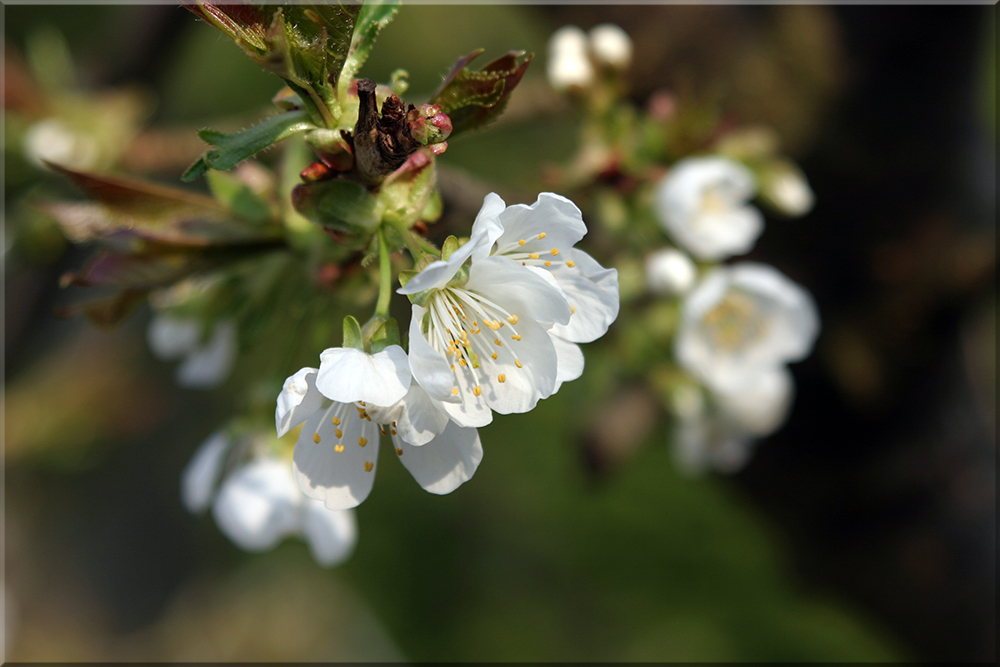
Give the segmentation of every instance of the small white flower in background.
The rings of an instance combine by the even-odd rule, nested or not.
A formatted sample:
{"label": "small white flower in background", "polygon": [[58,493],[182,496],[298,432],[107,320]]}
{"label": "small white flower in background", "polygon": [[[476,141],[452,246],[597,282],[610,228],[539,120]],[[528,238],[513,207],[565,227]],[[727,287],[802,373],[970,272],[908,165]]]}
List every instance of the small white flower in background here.
{"label": "small white flower in background", "polygon": [[590,49],[598,63],[620,70],[626,70],[631,63],[633,48],[632,41],[628,34],[618,26],[610,23],[605,23],[593,27],[590,31]]}
{"label": "small white flower in background", "polygon": [[[397,346],[390,346],[375,355],[368,355],[360,351],[335,348],[323,352],[321,369],[304,368],[287,379],[277,402],[276,425],[280,437],[296,426],[305,422],[295,446],[294,472],[300,488],[307,496],[323,502],[328,509],[345,509],[360,504],[372,490],[381,435],[391,435],[397,456],[425,490],[438,494],[449,493],[472,477],[482,458],[482,449],[477,430],[452,423],[439,401],[434,401],[417,383],[411,383],[405,353]],[[331,400],[331,394],[342,400]]]}
{"label": "small white flower in background", "polygon": [[147,331],[147,341],[154,355],[164,360],[184,359],[176,370],[177,383],[184,387],[206,389],[219,385],[228,377],[236,357],[237,349],[237,334],[235,325],[232,321],[224,320],[216,323],[208,340],[202,343],[202,322],[193,318],[180,318],[163,315],[154,317]]}
{"label": "small white flower in background", "polygon": [[548,46],[547,74],[550,84],[554,89],[562,91],[572,87],[587,87],[594,81],[595,73],[588,52],[589,45],[586,33],[574,26],[564,26],[551,35]]}
{"label": "small white flower in background", "polygon": [[23,142],[24,153],[28,160],[39,167],[44,168],[43,160],[71,168],[85,170],[95,167],[100,157],[100,151],[97,141],[88,135],[75,131],[57,118],[49,118],[36,123],[27,130]]}
{"label": "small white flower in background", "polygon": [[656,212],[665,230],[676,243],[699,259],[713,261],[748,252],[763,230],[763,217],[759,210],[746,202],[755,195],[757,186],[753,175],[746,167],[728,158],[713,156],[689,158],[677,162],[657,186],[655,196]]}
{"label": "small white flower in background", "polygon": [[818,313],[814,301],[807,291],[770,266],[751,262],[744,262],[729,266],[720,266],[704,278],[684,300],[675,349],[679,365],[715,392],[729,393],[738,391],[757,379],[761,372],[773,370],[786,363],[800,360],[810,353],[819,329]]}
{"label": "small white flower in background", "polygon": [[352,510],[330,511],[320,502],[308,498],[298,489],[289,461],[269,454],[254,454],[250,460],[233,468],[219,481],[227,456],[237,444],[227,433],[220,431],[209,437],[196,453],[182,475],[182,498],[187,509],[193,513],[199,513],[211,506],[212,513],[221,531],[240,548],[250,552],[261,552],[271,549],[287,537],[300,536],[304,538],[314,559],[323,566],[331,566],[347,560],[357,543],[356,520]]}
{"label": "small white flower in background", "polygon": [[685,471],[695,473],[711,468],[727,473],[736,472],[748,462],[755,441],[777,430],[786,419],[792,402],[793,381],[787,368],[781,367],[759,372],[753,382],[734,391],[710,392],[707,401],[699,388],[681,386],[674,392],[673,405],[676,420],[674,451],[678,462]]}
{"label": "small white flower in background", "polygon": [[645,261],[645,272],[647,285],[650,291],[658,295],[670,296],[683,294],[689,291],[693,285],[697,276],[697,270],[692,260],[682,251],[672,248],[666,248],[647,254]]}
{"label": "small white flower in background", "polygon": [[781,212],[794,217],[805,215],[814,207],[815,197],[804,174],[792,167],[784,167],[771,171],[762,181],[762,195],[766,198]]}

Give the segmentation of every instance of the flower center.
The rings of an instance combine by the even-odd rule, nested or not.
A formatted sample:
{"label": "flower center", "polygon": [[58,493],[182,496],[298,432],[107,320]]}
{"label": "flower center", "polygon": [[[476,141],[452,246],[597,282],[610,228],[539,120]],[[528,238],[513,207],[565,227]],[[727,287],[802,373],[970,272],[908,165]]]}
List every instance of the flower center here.
{"label": "flower center", "polygon": [[755,340],[759,340],[767,332],[767,323],[762,312],[748,295],[732,290],[711,310],[704,315],[702,322],[710,339],[715,347],[728,352],[732,352],[746,347]]}
{"label": "flower center", "polygon": [[522,239],[498,248],[492,254],[501,255],[521,263],[526,266],[537,266],[544,267],[550,270],[563,266],[574,268],[576,264],[572,261],[562,261],[559,250],[556,246],[546,250],[543,243],[537,243],[547,237],[546,231],[527,239]]}
{"label": "flower center", "polygon": [[[326,440],[337,454],[343,453],[348,446],[356,446],[365,448],[370,441],[377,437],[379,430],[368,414],[363,403],[351,404],[333,402],[325,410],[312,436],[314,443],[320,444]],[[362,461],[363,469],[370,473],[375,465],[370,455],[365,455],[368,460]],[[345,442],[345,431],[359,432],[356,442],[352,437],[351,442]],[[361,420],[360,429],[354,429],[350,423],[353,419]],[[333,430],[331,435],[330,429],[331,425]]]}
{"label": "flower center", "polygon": [[452,394],[457,396],[470,392],[476,397],[481,396],[484,386],[491,387],[494,381],[501,384],[506,382],[510,364],[519,369],[523,367],[515,351],[521,340],[517,327],[519,317],[477,293],[460,288],[438,290],[429,301],[429,324],[426,334],[427,339],[434,349],[449,358],[454,378]]}

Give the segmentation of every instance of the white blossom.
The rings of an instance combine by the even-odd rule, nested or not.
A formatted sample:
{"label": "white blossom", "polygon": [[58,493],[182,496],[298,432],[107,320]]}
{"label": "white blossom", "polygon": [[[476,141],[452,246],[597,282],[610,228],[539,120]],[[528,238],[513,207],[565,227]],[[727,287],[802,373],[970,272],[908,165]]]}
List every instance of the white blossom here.
{"label": "white blossom", "polygon": [[224,381],[232,370],[237,351],[237,333],[235,323],[230,320],[223,320],[216,322],[207,341],[202,342],[202,323],[196,319],[160,315],[153,318],[147,331],[147,341],[152,352],[159,358],[165,360],[184,359],[174,372],[179,385],[186,387],[204,389],[215,387]]}
{"label": "white blossom", "polygon": [[[555,391],[558,374],[557,350],[548,330],[570,323],[574,308],[552,274],[500,254],[489,256],[494,242],[511,232],[498,219],[505,211],[504,202],[496,194],[488,194],[473,226],[471,239],[444,260],[434,261],[409,281],[398,293],[414,295],[409,335],[410,367],[414,378],[432,398],[440,401],[452,420],[463,427],[480,427],[492,422],[492,410],[502,414],[526,412]],[[559,253],[572,249],[558,225],[551,226],[552,237],[535,254],[539,260],[542,252],[561,263],[567,258]],[[531,241],[540,241],[547,236],[543,233],[532,236]],[[471,261],[466,275],[465,260]],[[529,239],[520,236],[526,246]]]}
{"label": "white blossom", "polygon": [[625,70],[630,65],[633,51],[632,41],[628,34],[618,26],[610,23],[604,23],[593,27],[590,31],[590,49],[597,62],[611,67],[618,70]]}
{"label": "white blossom", "polygon": [[[407,362],[393,353],[393,365],[380,367],[354,355],[336,355],[327,350],[323,359],[328,365],[332,358],[339,358],[341,373],[331,374],[321,365],[320,369],[304,368],[287,380],[277,402],[276,423],[279,437],[304,421],[294,452],[294,473],[300,489],[310,497],[323,502],[328,509],[345,509],[359,504],[370,494],[377,465],[380,435],[390,435],[397,455],[422,487],[435,494],[449,493],[472,477],[482,458],[482,449],[477,430],[451,423],[440,401],[435,401],[416,383],[409,383],[402,396],[396,389],[391,395],[383,393],[384,406],[359,400],[333,401],[323,394],[328,390],[340,396],[359,396],[374,387],[391,385]],[[345,382],[355,394],[345,393],[345,386],[338,386],[338,379],[351,375],[360,376]]]}
{"label": "white blossom", "polygon": [[674,241],[699,259],[713,261],[748,252],[763,230],[763,219],[760,211],[746,202],[755,195],[757,185],[752,173],[741,164],[720,156],[686,158],[676,163],[657,186],[655,196],[656,212],[664,229]]}
{"label": "white blossom", "polygon": [[672,248],[665,248],[650,253],[646,256],[645,263],[646,282],[649,290],[655,294],[671,296],[684,294],[690,290],[694,283],[697,276],[697,270],[692,260],[682,251]]}
{"label": "white blossom", "polygon": [[814,207],[815,197],[804,174],[793,168],[783,168],[773,171],[763,182],[763,193],[778,210],[790,216],[801,216],[806,214]]}
{"label": "white blossom", "polygon": [[28,160],[39,167],[44,167],[43,160],[74,169],[91,169],[95,167],[100,157],[100,149],[96,140],[92,137],[72,129],[62,121],[56,118],[48,118],[33,124],[26,132],[23,142],[24,153]]}
{"label": "white blossom", "polygon": [[586,33],[574,26],[564,26],[555,32],[549,40],[548,47],[547,76],[553,88],[560,91],[573,87],[585,87],[592,84],[595,74],[588,52],[588,39]]}
{"label": "white blossom", "polygon": [[300,491],[294,479],[290,462],[270,454],[250,452],[250,459],[229,470],[221,479],[227,457],[237,448],[251,441],[236,438],[224,431],[217,431],[203,443],[182,474],[181,495],[186,508],[193,513],[199,513],[211,506],[212,513],[221,531],[241,549],[251,552],[259,552],[271,549],[288,536],[304,537],[315,560],[322,565],[331,566],[346,560],[353,550],[357,540],[356,520],[351,510],[331,511],[318,502],[307,497]]}
{"label": "white blossom", "polygon": [[804,289],[770,266],[749,262],[721,266],[705,277],[685,299],[675,347],[678,361],[683,368],[715,392],[728,393],[749,385],[760,373],[803,358],[811,351],[819,329],[818,313],[813,299]]}

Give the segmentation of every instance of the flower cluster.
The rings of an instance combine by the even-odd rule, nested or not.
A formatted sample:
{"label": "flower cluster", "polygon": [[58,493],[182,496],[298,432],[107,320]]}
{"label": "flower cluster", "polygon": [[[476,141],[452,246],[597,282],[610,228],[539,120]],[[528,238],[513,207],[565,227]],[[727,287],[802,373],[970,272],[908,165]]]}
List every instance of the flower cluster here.
{"label": "flower cluster", "polygon": [[[694,110],[678,114],[678,99],[668,90],[655,91],[644,114],[632,107],[625,96],[624,70],[631,60],[631,42],[619,28],[602,24],[587,34],[571,25],[556,31],[549,42],[548,76],[553,89],[572,92],[585,111],[580,153],[560,175],[563,181],[590,197],[621,247],[618,257],[630,275],[643,275],[624,297],[633,304],[628,320],[652,325],[625,335],[626,346],[618,352],[658,391],[674,417],[673,441],[680,463],[688,470],[711,468],[733,472],[747,461],[752,441],[775,431],[785,421],[792,401],[793,381],[785,364],[803,359],[810,352],[819,328],[817,311],[810,294],[773,268],[756,262],[720,263],[751,251],[765,228],[765,215],[753,202],[758,200],[779,216],[800,216],[810,211],[815,197],[796,165],[777,154],[775,136],[763,128],[733,128]],[[638,268],[628,255],[645,256]],[[670,244],[649,243],[658,235]],[[635,119],[630,128],[622,118]]]}
{"label": "flower cluster", "polygon": [[464,246],[453,238],[446,242],[440,260],[426,255],[423,268],[408,277],[398,292],[410,297],[409,355],[397,344],[385,344],[391,337],[366,341],[350,333],[351,320],[345,321],[345,338],[356,345],[327,349],[320,356],[320,368],[303,368],[285,381],[275,414],[279,437],[303,423],[294,454],[295,473],[303,492],[334,510],[354,507],[364,500],[372,488],[381,435],[390,435],[396,455],[423,488],[435,494],[447,494],[472,477],[483,456],[477,428],[491,424],[494,412],[505,414],[526,412],[583,372],[583,356],[578,345],[602,336],[618,314],[617,271],[603,268],[585,252],[574,247],[587,232],[580,210],[559,194],[543,193],[534,204],[508,206],[495,194],[488,195]]}

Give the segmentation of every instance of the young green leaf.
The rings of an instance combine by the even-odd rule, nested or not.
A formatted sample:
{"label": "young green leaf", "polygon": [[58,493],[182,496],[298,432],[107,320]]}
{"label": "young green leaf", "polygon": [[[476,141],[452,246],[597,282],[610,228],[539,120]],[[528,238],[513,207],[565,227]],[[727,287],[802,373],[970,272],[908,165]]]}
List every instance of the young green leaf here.
{"label": "young green leaf", "polygon": [[460,59],[428,102],[441,106],[452,122],[452,136],[466,130],[481,128],[497,119],[506,105],[511,94],[522,78],[534,55],[518,51],[512,51],[489,63],[476,72],[466,66],[484,52],[481,48]]}
{"label": "young green leaf", "polygon": [[399,2],[392,0],[366,0],[360,12],[351,42],[350,49],[338,82],[338,96],[341,100],[345,99],[350,83],[357,75],[370,53],[379,32],[390,23],[398,11]]}
{"label": "young green leaf", "polygon": [[[201,130],[198,134],[201,139],[215,148],[206,152],[202,159],[207,167],[221,171],[227,171],[246,159],[295,133],[308,130],[314,127],[307,119],[304,111],[298,110],[273,116],[254,126],[232,134],[226,134],[208,129]],[[182,180],[189,181],[207,171],[196,163],[182,176]]]}

